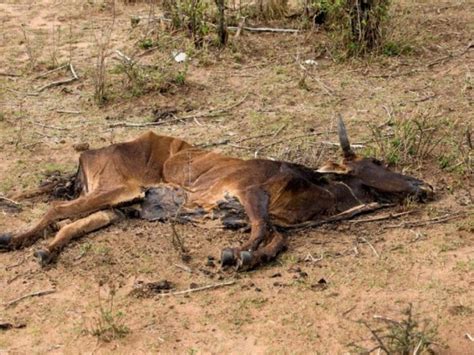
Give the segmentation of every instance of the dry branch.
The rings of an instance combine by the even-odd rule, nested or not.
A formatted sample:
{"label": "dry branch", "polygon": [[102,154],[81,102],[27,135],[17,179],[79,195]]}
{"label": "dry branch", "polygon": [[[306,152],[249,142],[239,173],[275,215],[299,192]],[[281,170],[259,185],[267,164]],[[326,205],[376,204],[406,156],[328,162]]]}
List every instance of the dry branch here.
{"label": "dry branch", "polygon": [[26,323],[15,323],[8,321],[0,321],[0,330],[6,330],[15,328],[17,329],[26,327]]}
{"label": "dry branch", "polygon": [[231,281],[213,284],[195,288],[193,288],[181,291],[166,293],[159,294],[159,296],[165,296],[180,295],[192,293],[211,289],[214,289],[235,284],[234,280]]}
{"label": "dry branch", "polygon": [[377,257],[378,258],[380,258],[380,255],[379,254],[374,247],[366,238],[362,237],[359,238],[362,240],[369,245],[369,246]]}
{"label": "dry branch", "polygon": [[4,307],[6,308],[11,306],[27,298],[32,297],[36,297],[50,294],[56,292],[56,290],[54,289],[48,289],[50,290],[46,290],[35,292],[28,294],[22,296],[10,301],[6,303],[4,303]]}
{"label": "dry branch", "polygon": [[260,32],[281,33],[297,33],[301,32],[301,30],[295,29],[277,28],[265,27],[252,27],[242,26],[244,27],[236,26],[228,26],[227,29],[233,31],[239,31],[239,27],[240,28],[246,31],[253,32]]}
{"label": "dry branch", "polygon": [[[227,26],[227,29],[233,31],[242,31],[242,29],[246,31],[253,32],[261,32],[282,33],[298,33],[302,30],[294,29],[281,28],[263,27],[254,27],[242,26]],[[172,20],[161,16],[132,16],[133,19],[137,19],[139,20],[144,19],[150,21],[159,21],[172,22]],[[215,23],[207,23],[210,27],[216,28],[218,27]]]}
{"label": "dry branch", "polygon": [[437,59],[428,64],[427,65],[428,68],[432,67],[445,61],[453,58],[461,56],[465,54],[472,48],[474,48],[474,42],[470,42],[463,50],[458,53],[451,53],[447,55]]}
{"label": "dry branch", "polygon": [[25,262],[27,258],[25,257],[24,256],[21,260],[14,264],[9,265],[5,266],[5,270],[7,271],[13,268],[17,267],[21,265]]}
{"label": "dry branch", "polygon": [[21,208],[21,204],[20,203],[13,200],[4,196],[0,195],[0,201],[5,201],[7,204],[12,206],[16,208]]}
{"label": "dry branch", "polygon": [[14,73],[0,72],[0,76],[11,77],[19,77],[22,75],[20,74]]}
{"label": "dry branch", "polygon": [[402,216],[418,212],[417,210],[410,210],[412,211],[407,211],[399,213],[390,213],[386,215],[370,218],[350,221],[350,223],[356,224],[359,223],[365,223],[370,222],[379,221],[398,218]]}
{"label": "dry branch", "polygon": [[113,123],[109,125],[109,128],[124,127],[132,127],[136,128],[140,127],[157,126],[165,124],[173,123],[179,121],[205,117],[214,117],[222,114],[238,106],[244,102],[250,93],[248,91],[242,98],[235,103],[230,105],[205,111],[183,116],[178,116],[172,119],[156,122],[132,123],[134,122],[123,122]]}
{"label": "dry branch", "polygon": [[69,65],[65,64],[55,68],[42,73],[34,77],[34,79],[36,79],[44,77],[50,74],[58,71],[67,67]]}
{"label": "dry branch", "polygon": [[372,203],[359,205],[352,208],[348,210],[331,217],[318,221],[310,221],[292,225],[284,226],[284,228],[293,229],[303,229],[310,228],[333,222],[350,219],[360,214],[372,212],[377,210],[394,206],[394,204],[382,204],[375,202]]}
{"label": "dry branch", "polygon": [[174,264],[174,266],[185,271],[189,273],[193,273],[192,269],[189,267],[184,265],[178,264]]}
{"label": "dry branch", "polygon": [[258,155],[262,150],[278,144],[285,143],[291,140],[303,138],[308,137],[317,136],[328,133],[329,132],[313,132],[308,134],[298,135],[293,136],[284,138],[267,144],[260,147],[255,151],[254,156],[257,159]]}
{"label": "dry branch", "polygon": [[43,91],[49,88],[66,84],[68,84],[79,79],[79,78],[72,64],[69,64],[69,69],[72,75],[72,77],[68,79],[60,80],[52,82],[41,87],[37,89],[35,93],[30,93],[33,94],[38,94]]}
{"label": "dry branch", "polygon": [[408,222],[404,222],[394,225],[392,225],[384,226],[385,229],[398,228],[410,228],[424,226],[434,224],[442,223],[458,218],[465,216],[465,212],[457,212],[453,214],[448,214],[441,216],[433,218],[420,221]]}
{"label": "dry branch", "polygon": [[73,114],[81,114],[82,112],[83,111],[67,110],[56,110],[57,113]]}

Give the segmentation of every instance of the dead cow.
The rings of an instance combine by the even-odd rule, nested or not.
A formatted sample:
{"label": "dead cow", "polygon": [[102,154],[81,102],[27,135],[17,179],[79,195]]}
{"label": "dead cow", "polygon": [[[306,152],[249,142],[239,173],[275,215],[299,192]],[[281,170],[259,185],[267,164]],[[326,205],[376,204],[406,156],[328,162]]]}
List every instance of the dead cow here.
{"label": "dead cow", "polygon": [[286,227],[308,221],[318,221],[341,213],[357,206],[374,202],[399,202],[409,196],[424,200],[432,194],[432,188],[427,184],[415,178],[391,171],[376,159],[359,157],[351,149],[342,118],[338,119],[338,131],[343,157],[342,163],[329,163],[317,170],[289,162],[255,159],[245,160],[229,157],[195,147],[180,139],[157,135],[150,131],[133,140],[82,153],[79,160],[79,167],[75,184],[80,196],[72,201],[54,201],[44,217],[32,227],[24,232],[0,235],[0,247],[4,249],[15,249],[31,244],[40,237],[48,226],[58,220],[82,217],[61,228],[46,249],[38,250],[35,255],[43,265],[49,263],[58,252],[72,239],[111,224],[120,219],[122,207],[138,200],[142,201],[141,217],[149,219],[165,219],[169,215],[193,218],[203,218],[206,214],[220,212],[225,225],[235,227],[246,220],[251,229],[250,239],[239,247],[223,249],[221,257],[222,266],[234,265],[242,269],[248,269],[274,258],[285,247],[286,237],[278,227]]}

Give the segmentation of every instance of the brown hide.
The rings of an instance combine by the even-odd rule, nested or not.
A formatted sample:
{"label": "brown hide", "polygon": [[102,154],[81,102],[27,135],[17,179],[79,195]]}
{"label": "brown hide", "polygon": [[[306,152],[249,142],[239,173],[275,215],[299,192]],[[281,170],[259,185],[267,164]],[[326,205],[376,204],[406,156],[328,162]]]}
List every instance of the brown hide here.
{"label": "brown hide", "polygon": [[44,217],[35,225],[25,232],[9,236],[0,236],[0,247],[17,248],[31,243],[40,236],[43,230],[57,220],[82,217],[59,231],[47,249],[35,253],[42,264],[48,263],[69,240],[112,223],[119,219],[121,214],[112,208],[143,198],[147,189],[164,185],[177,187],[184,192],[184,208],[208,211],[219,207],[221,202],[234,196],[242,205],[251,227],[251,238],[239,248],[223,249],[222,260],[223,265],[235,264],[243,268],[250,268],[274,257],[285,247],[285,237],[274,230],[273,225],[288,225],[323,218],[364,203],[377,201],[382,194],[382,198],[405,197],[410,194],[416,195],[429,190],[422,182],[413,178],[392,172],[372,159],[359,158],[351,151],[347,136],[341,140],[345,158],[343,165],[331,163],[316,171],[297,164],[259,159],[245,160],[229,157],[197,148],[177,138],[162,136],[149,132],[132,141],[85,152],[80,156],[77,181],[82,190],[81,195],[75,200],[63,202],[54,202]]}

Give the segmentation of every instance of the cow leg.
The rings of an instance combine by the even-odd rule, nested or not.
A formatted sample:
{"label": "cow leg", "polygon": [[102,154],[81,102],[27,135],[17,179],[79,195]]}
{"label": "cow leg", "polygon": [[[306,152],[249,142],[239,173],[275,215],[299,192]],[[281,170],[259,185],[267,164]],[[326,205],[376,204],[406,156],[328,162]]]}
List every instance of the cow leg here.
{"label": "cow leg", "polygon": [[102,211],[96,212],[86,217],[73,222],[61,228],[53,240],[45,249],[41,249],[35,252],[34,255],[42,266],[46,265],[54,259],[63,247],[73,239],[80,237],[86,234],[114,223],[121,218],[121,214],[113,210],[104,210]]}
{"label": "cow leg", "polygon": [[277,232],[272,232],[272,237],[269,243],[264,246],[262,246],[255,251],[248,251],[244,250],[240,252],[240,257],[237,264],[237,270],[247,270],[275,259],[277,255],[287,247],[287,237]]}
{"label": "cow leg", "polygon": [[140,196],[140,192],[135,192],[127,187],[123,186],[112,190],[100,192],[96,191],[72,201],[58,202],[53,202],[51,207],[41,219],[31,228],[25,232],[14,235],[7,234],[0,236],[0,248],[11,249],[23,247],[34,242],[41,236],[41,232],[52,223],[58,220],[84,214],[86,214],[115,205],[121,202],[129,201]]}
{"label": "cow leg", "polygon": [[233,265],[238,261],[241,251],[255,251],[259,246],[269,235],[270,228],[269,225],[269,216],[268,211],[269,199],[268,195],[263,189],[252,187],[238,194],[238,197],[243,206],[251,224],[251,236],[248,242],[244,243],[241,247],[233,248],[224,248],[221,254],[221,262],[222,266],[228,266]]}

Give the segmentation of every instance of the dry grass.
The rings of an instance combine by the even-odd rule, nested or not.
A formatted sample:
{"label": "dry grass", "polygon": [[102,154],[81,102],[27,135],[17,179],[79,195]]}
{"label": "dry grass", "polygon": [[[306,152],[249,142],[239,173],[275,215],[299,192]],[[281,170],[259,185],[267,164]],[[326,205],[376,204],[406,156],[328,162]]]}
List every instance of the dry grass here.
{"label": "dry grass", "polygon": [[[0,77],[0,195],[36,187],[45,171],[74,171],[78,155],[72,145],[88,142],[92,149],[132,138],[151,127],[111,127],[113,123],[163,121],[154,131],[206,145],[233,156],[248,158],[255,156],[285,159],[315,166],[329,158],[340,159],[336,136],[331,126],[337,112],[343,113],[353,143],[363,145],[357,152],[393,159],[394,167],[429,181],[436,189],[436,202],[409,205],[414,212],[399,219],[365,223],[345,223],[291,234],[289,250],[271,264],[251,273],[239,274],[235,287],[164,299],[130,298],[135,281],[170,280],[178,291],[232,277],[211,265],[207,256],[218,258],[221,248],[240,244],[249,235],[199,226],[179,225],[178,234],[184,240],[192,274],[175,266],[181,260],[172,243],[174,231],[166,224],[127,220],[69,244],[53,267],[39,270],[28,249],[0,254],[0,264],[12,267],[0,269],[0,298],[8,301],[33,289],[48,289],[53,282],[57,292],[50,297],[26,300],[1,314],[6,319],[25,321],[27,328],[6,330],[0,338],[0,349],[13,353],[44,352],[83,353],[95,349],[99,333],[112,340],[100,344],[97,352],[151,353],[202,352],[228,353],[238,349],[243,353],[319,352],[345,353],[350,342],[369,350],[378,344],[369,330],[354,321],[363,320],[373,329],[385,328],[381,335],[392,334],[383,321],[372,323],[375,314],[403,322],[402,309],[412,302],[420,332],[425,316],[438,333],[434,341],[446,345],[451,353],[468,353],[473,346],[464,335],[472,326],[473,295],[472,186],[472,140],[469,125],[472,114],[472,50],[465,51],[471,38],[468,29],[473,20],[464,3],[406,0],[393,5],[389,38],[394,44],[383,54],[342,61],[332,55],[330,38],[323,30],[302,32],[296,35],[242,33],[237,43],[231,38],[225,51],[210,44],[215,33],[209,33],[198,50],[187,31],[171,29],[167,23],[144,21],[150,12],[159,17],[160,6],[151,11],[149,2],[116,3],[116,18],[105,61],[107,103],[99,107],[94,101],[97,51],[95,36],[111,22],[111,1],[54,2],[45,0],[26,6],[18,1],[1,4],[1,73],[21,75]],[[20,229],[40,217],[49,206],[45,201],[25,201],[21,213],[0,212],[0,233]],[[52,62],[52,52],[59,63],[73,62],[81,80],[44,90],[39,96],[27,95],[35,89],[60,78],[61,72],[38,78]],[[117,284],[112,308],[106,295],[98,309],[96,284],[106,285],[111,278]],[[424,220],[460,212],[459,217],[444,223],[405,228],[400,223]],[[300,26],[299,19],[260,20],[252,17],[248,24],[281,27]],[[245,97],[241,104],[218,114],[165,123],[174,115],[187,117],[236,103]],[[44,48],[33,55],[36,63],[32,68],[26,45],[17,45],[25,39],[18,23],[28,23],[27,35],[34,48]],[[110,61],[117,49],[138,63],[124,68],[123,61]],[[172,52],[183,51],[189,55],[188,63],[175,63]],[[53,23],[64,30],[53,45],[51,30]],[[39,240],[33,247],[39,249],[46,240]],[[142,19],[131,26],[132,15]],[[97,337],[83,330],[96,330]],[[377,251],[377,257],[365,240]],[[410,51],[398,50],[409,45]]]}

